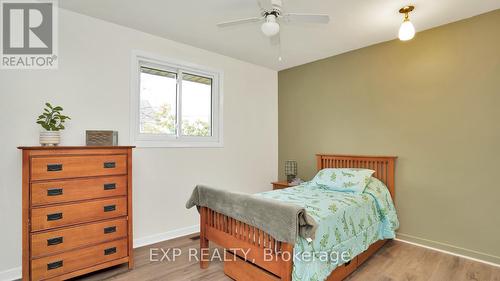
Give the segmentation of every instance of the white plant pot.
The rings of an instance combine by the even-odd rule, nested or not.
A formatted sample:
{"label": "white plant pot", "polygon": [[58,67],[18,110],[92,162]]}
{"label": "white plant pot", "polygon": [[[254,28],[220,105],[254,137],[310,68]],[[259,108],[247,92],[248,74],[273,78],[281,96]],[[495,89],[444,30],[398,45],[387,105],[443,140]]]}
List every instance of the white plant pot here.
{"label": "white plant pot", "polygon": [[57,146],[60,142],[60,131],[40,131],[40,134],[39,141],[42,146]]}

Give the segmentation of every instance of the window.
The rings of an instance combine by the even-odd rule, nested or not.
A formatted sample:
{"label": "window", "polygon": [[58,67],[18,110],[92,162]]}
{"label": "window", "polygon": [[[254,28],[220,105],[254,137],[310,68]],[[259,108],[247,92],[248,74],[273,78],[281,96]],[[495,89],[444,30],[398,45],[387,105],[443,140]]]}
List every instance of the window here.
{"label": "window", "polygon": [[145,147],[222,147],[221,89],[221,72],[216,71],[185,63],[162,59],[134,51],[132,67],[132,112],[131,117],[132,129],[131,137],[134,144]]}

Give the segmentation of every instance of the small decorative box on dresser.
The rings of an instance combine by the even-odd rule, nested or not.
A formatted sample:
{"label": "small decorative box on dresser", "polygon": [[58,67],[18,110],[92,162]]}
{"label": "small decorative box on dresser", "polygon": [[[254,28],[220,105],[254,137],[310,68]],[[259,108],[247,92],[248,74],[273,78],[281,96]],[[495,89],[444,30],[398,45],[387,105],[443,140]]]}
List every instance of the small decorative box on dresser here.
{"label": "small decorative box on dresser", "polygon": [[23,155],[22,186],[22,209],[23,261],[22,266],[23,280],[63,280],[122,263],[128,263],[129,268],[133,268],[132,235],[132,146],[114,146],[112,147],[20,147]]}

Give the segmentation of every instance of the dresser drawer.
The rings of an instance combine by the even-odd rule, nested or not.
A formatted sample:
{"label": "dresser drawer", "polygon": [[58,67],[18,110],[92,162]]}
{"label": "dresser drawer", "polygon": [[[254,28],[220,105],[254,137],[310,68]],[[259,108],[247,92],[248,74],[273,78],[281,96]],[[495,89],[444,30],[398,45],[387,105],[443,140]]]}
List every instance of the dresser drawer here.
{"label": "dresser drawer", "polygon": [[60,179],[95,176],[118,175],[127,174],[127,155],[81,155],[79,156],[65,156],[43,157],[33,157],[31,160],[31,180],[35,181],[37,180]]}
{"label": "dresser drawer", "polygon": [[107,199],[103,199],[85,202],[46,207],[33,208],[31,212],[31,230],[35,231],[70,225],[112,218],[127,215],[127,201],[126,197],[117,197],[119,198]]}
{"label": "dresser drawer", "polygon": [[107,197],[126,195],[127,193],[127,176],[115,176],[113,177],[103,177],[88,179],[83,179],[65,180],[33,183],[31,186],[31,201],[33,206],[56,203],[68,202],[81,200],[102,198]]}
{"label": "dresser drawer", "polygon": [[71,251],[56,255],[32,260],[31,262],[32,280],[41,280],[54,277],[88,267],[127,256],[127,242],[126,238],[121,240],[113,241],[90,247],[77,250]]}
{"label": "dresser drawer", "polygon": [[123,219],[112,220],[108,221],[89,224],[80,226],[70,227],[58,230],[34,234],[31,237],[32,258],[50,255],[55,253],[62,252],[84,246],[96,244],[125,237],[127,236],[127,221],[124,217]]}

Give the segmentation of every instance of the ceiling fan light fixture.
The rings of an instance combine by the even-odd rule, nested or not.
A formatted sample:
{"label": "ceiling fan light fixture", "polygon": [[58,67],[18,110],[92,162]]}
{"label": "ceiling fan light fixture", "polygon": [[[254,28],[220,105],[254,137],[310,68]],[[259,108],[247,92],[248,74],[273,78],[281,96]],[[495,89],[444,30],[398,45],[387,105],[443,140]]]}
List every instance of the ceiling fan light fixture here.
{"label": "ceiling fan light fixture", "polygon": [[398,36],[401,41],[407,41],[413,39],[415,35],[415,29],[409,18],[409,13],[414,10],[414,6],[405,6],[399,10],[400,13],[405,15],[403,22],[400,27],[399,30]]}
{"label": "ceiling fan light fixture", "polygon": [[261,29],[264,35],[268,37],[272,37],[278,34],[280,30],[280,26],[277,22],[276,19],[276,15],[272,14],[270,14],[266,16],[266,21],[262,24]]}

